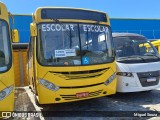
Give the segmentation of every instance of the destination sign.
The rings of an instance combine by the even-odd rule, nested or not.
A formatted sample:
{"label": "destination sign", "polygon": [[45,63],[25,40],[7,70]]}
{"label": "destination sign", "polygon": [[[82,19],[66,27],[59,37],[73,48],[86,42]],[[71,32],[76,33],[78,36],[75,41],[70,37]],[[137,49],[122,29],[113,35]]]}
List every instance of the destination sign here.
{"label": "destination sign", "polygon": [[77,9],[61,8],[43,8],[41,11],[41,18],[44,19],[69,19],[84,20],[90,20],[100,22],[107,22],[107,18],[106,14],[101,12],[95,11],[85,10],[81,9]]}
{"label": "destination sign", "polygon": [[72,24],[62,24],[64,25],[60,24],[42,24],[42,31],[71,31],[69,30],[74,31],[74,25]]}
{"label": "destination sign", "polygon": [[[52,32],[57,31],[55,32],[60,31],[76,31],[77,28],[75,28],[79,25],[73,24],[42,24],[42,31],[54,31]],[[108,27],[100,25],[93,25],[81,24],[80,26],[81,30],[85,31],[83,32],[88,32],[86,31],[91,32],[107,32],[108,31]]]}

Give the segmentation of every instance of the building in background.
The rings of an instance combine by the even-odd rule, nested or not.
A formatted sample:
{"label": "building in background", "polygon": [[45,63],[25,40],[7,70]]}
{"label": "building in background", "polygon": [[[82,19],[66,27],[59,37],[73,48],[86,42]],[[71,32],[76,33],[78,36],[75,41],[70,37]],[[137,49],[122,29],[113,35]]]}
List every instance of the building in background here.
{"label": "building in background", "polygon": [[[115,32],[125,32],[136,33],[141,34],[145,36],[149,39],[160,39],[160,19],[132,19],[128,18],[124,19],[120,18],[111,18],[111,23],[112,31]],[[29,31],[30,24],[32,20],[32,16],[30,15],[14,15],[14,27],[19,30],[20,38],[20,42],[23,43],[28,43],[29,39],[30,32]],[[11,28],[13,27],[11,24]]]}
{"label": "building in background", "polygon": [[111,19],[111,23],[112,31],[115,32],[122,32],[135,33],[143,35],[149,39],[160,39],[160,19],[129,19],[115,18],[117,19],[113,18]]}
{"label": "building in background", "polygon": [[[28,44],[24,44],[24,43],[28,43],[30,38],[30,24],[32,21],[32,16],[30,15],[14,15],[14,27],[11,23],[11,28],[14,28],[18,29],[19,33],[20,40],[20,44],[13,44],[13,50],[14,48],[13,55],[15,67],[15,82],[17,87],[21,86],[25,86],[28,85],[26,73],[26,65],[25,67],[26,62],[27,52],[26,54]],[[149,39],[160,39],[160,19],[128,19],[116,18],[112,18],[111,21],[112,32],[123,32],[136,33],[141,34],[145,36]],[[10,24],[11,22],[12,24],[12,19],[10,19]]]}
{"label": "building in background", "polygon": [[[14,15],[14,27],[13,24],[10,24],[12,25],[9,27],[13,28],[13,27],[18,29],[19,33],[20,43],[28,43],[29,42],[30,34],[30,24],[32,20],[32,16],[30,15]],[[12,22],[12,20],[10,17],[10,23],[12,23]]]}

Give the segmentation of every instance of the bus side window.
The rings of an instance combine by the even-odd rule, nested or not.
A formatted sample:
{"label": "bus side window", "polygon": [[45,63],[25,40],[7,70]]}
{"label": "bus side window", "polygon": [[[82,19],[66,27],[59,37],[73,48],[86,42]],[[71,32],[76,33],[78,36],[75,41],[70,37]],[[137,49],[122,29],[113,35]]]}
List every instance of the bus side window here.
{"label": "bus side window", "polygon": [[4,52],[0,50],[0,66],[1,66],[5,65],[5,56]]}

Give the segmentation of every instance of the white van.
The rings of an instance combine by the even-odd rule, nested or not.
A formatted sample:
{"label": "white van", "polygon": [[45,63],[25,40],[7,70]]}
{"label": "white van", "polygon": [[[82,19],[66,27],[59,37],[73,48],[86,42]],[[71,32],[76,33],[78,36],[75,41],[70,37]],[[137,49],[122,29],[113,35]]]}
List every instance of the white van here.
{"label": "white van", "polygon": [[160,86],[160,81],[159,83],[160,77],[160,58],[157,51],[149,41],[143,36],[138,34],[128,33],[112,33],[116,54],[117,74],[118,81],[117,86],[117,92],[132,92],[145,91],[149,91],[155,89]]}

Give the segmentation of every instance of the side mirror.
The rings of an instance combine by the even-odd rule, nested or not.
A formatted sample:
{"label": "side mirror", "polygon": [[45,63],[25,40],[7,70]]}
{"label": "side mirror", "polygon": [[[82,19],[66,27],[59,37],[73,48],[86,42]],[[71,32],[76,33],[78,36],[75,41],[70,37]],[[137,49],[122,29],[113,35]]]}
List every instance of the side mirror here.
{"label": "side mirror", "polygon": [[35,23],[31,23],[30,26],[30,35],[33,37],[37,36],[37,28]]}
{"label": "side mirror", "polygon": [[13,29],[11,32],[12,38],[12,42],[17,42],[15,43],[19,42],[19,33],[17,29]]}

